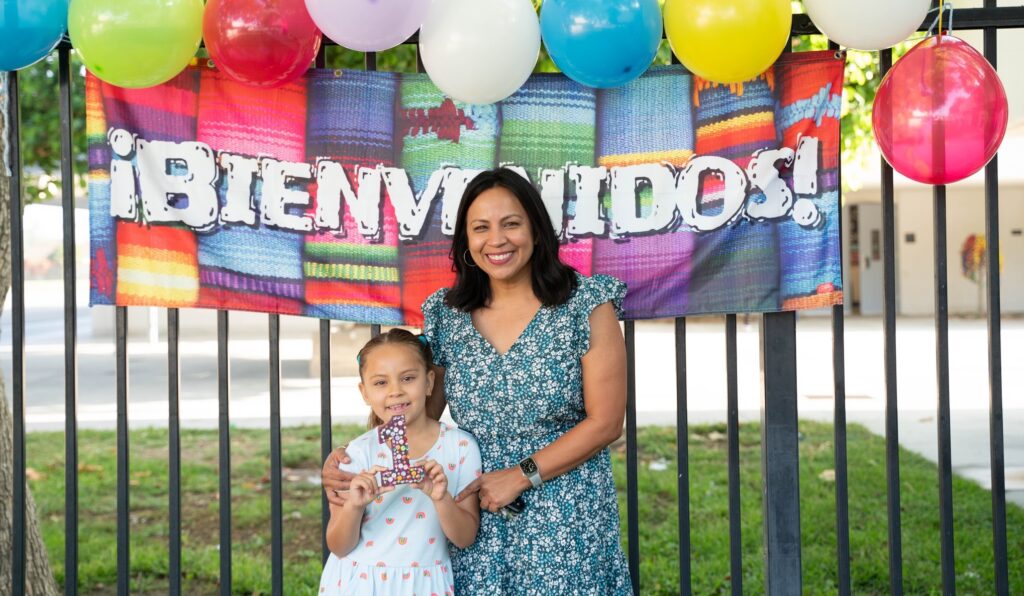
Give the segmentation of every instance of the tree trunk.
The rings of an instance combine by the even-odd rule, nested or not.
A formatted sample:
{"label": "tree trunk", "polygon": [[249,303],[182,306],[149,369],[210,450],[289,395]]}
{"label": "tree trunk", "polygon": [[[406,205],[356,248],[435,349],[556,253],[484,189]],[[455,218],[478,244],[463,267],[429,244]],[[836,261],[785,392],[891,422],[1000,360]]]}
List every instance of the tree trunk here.
{"label": "tree trunk", "polygon": [[[12,578],[13,508],[13,427],[2,377],[0,373],[0,593],[9,594]],[[40,532],[35,504],[30,492],[26,490],[25,516],[26,550],[25,588],[28,595],[57,595],[58,591]],[[10,190],[10,179],[5,175],[7,167],[0,162],[0,254],[0,305],[4,303],[11,281]]]}

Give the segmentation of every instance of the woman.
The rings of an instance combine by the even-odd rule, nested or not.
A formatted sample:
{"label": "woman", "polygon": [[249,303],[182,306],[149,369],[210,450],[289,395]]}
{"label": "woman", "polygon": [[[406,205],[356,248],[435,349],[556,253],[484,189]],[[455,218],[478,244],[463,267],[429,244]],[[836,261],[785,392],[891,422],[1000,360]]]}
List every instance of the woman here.
{"label": "woman", "polygon": [[[628,569],[621,549],[617,500],[607,446],[621,435],[625,408],[625,347],[616,312],[626,291],[623,283],[606,276],[584,277],[558,260],[558,242],[538,192],[513,170],[498,169],[479,174],[468,186],[458,210],[451,253],[456,273],[455,284],[432,295],[424,302],[424,331],[434,351],[439,390],[431,399],[431,413],[439,417],[447,403],[458,426],[478,437],[485,473],[459,494],[458,499],[479,497],[483,514],[477,540],[470,548],[452,550],[456,589],[459,594],[629,594],[630,588]],[[341,501],[350,476],[337,471],[345,452],[339,448],[325,463],[323,477],[329,501]]]}

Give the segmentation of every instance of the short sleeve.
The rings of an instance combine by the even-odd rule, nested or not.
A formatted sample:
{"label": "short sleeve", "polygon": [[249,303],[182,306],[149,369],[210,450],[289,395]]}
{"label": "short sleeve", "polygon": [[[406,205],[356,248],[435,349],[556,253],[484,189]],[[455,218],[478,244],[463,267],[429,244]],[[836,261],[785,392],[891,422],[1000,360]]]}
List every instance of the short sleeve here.
{"label": "short sleeve", "polygon": [[572,299],[574,314],[576,318],[576,329],[578,353],[581,358],[590,348],[590,326],[589,317],[595,308],[607,302],[611,302],[615,310],[617,318],[622,318],[623,314],[622,306],[627,290],[626,284],[610,275],[596,274],[591,277],[580,275],[577,289]]}
{"label": "short sleeve", "polygon": [[458,455],[458,460],[455,464],[456,478],[454,483],[450,483],[449,490],[453,495],[457,495],[463,490],[474,480],[482,475],[482,464],[480,452],[477,442],[473,436],[465,431],[457,430],[458,436],[458,442],[456,451]]}
{"label": "short sleeve", "polygon": [[423,334],[427,339],[432,351],[435,364],[443,368],[447,368],[447,359],[444,343],[446,338],[445,327],[445,321],[450,310],[444,302],[444,297],[447,291],[446,289],[440,289],[428,297],[422,304],[422,312],[424,316]]}
{"label": "short sleeve", "polygon": [[373,451],[370,441],[371,433],[375,439],[376,434],[376,428],[351,441],[346,448],[346,452],[352,462],[347,464],[343,463],[339,464],[339,469],[348,473],[358,474],[372,467]]}

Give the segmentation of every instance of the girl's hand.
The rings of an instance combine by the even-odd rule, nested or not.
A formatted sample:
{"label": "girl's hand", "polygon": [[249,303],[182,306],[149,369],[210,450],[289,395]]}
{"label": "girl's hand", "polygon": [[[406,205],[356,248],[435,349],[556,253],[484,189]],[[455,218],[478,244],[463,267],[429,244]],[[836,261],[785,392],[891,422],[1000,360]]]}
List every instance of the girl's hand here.
{"label": "girl's hand", "polygon": [[338,465],[352,463],[344,447],[339,447],[330,453],[322,468],[322,483],[326,498],[332,504],[340,507],[344,505],[348,496],[349,484],[356,475],[340,470]]}
{"label": "girl's hand", "polygon": [[480,507],[495,514],[502,508],[512,502],[526,490],[532,486],[527,478],[522,473],[520,469],[516,467],[493,471],[484,474],[469,484],[456,498],[456,502],[460,502],[474,493],[479,495]]}
{"label": "girl's hand", "polygon": [[418,488],[434,501],[439,501],[443,499],[448,491],[448,481],[441,465],[437,462],[433,460],[426,460],[422,464],[424,471],[424,479],[421,483],[413,484],[413,488]]}
{"label": "girl's hand", "polygon": [[394,490],[395,486],[378,487],[376,480],[376,473],[386,469],[380,466],[374,466],[374,467],[353,477],[349,486],[349,491],[346,505],[359,508],[363,508],[380,495]]}

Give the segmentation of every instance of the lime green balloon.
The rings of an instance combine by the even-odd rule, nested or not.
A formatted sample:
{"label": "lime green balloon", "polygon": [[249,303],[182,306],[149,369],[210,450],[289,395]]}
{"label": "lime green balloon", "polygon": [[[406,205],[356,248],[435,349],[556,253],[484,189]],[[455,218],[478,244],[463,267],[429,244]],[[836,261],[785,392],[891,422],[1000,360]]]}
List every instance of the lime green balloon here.
{"label": "lime green balloon", "polygon": [[71,41],[89,70],[102,80],[121,87],[136,88],[155,86],[172,78],[187,66],[195,55],[202,37],[203,0],[71,0],[68,17]]}

